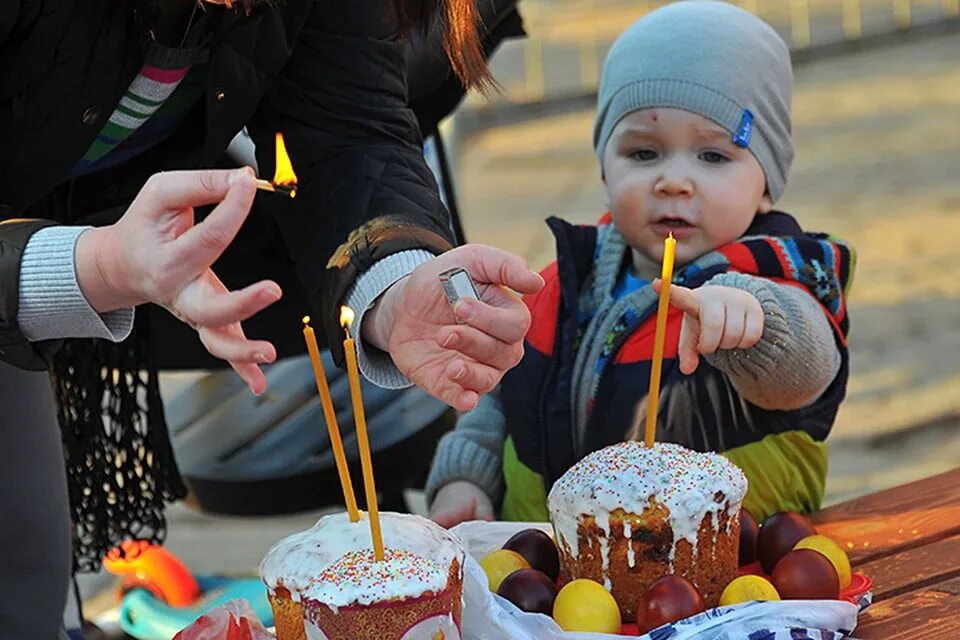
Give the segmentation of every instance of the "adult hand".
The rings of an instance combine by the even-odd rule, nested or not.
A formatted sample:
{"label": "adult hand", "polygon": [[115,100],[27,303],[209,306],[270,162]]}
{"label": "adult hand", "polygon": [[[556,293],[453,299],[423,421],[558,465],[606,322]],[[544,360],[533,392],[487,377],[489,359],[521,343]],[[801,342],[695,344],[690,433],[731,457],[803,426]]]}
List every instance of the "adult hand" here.
{"label": "adult hand", "polygon": [[[480,395],[491,390],[508,370],[519,362],[523,354],[523,340],[530,325],[530,312],[514,291],[523,294],[534,294],[542,288],[544,279],[529,269],[520,257],[492,247],[474,244],[453,249],[422,265],[387,291],[364,321],[364,337],[389,352],[397,366],[411,381],[459,411],[471,410],[477,403]],[[445,297],[438,276],[443,270],[461,266],[470,273],[476,285],[481,300],[461,300],[456,307],[455,316]]]}
{"label": "adult hand", "polygon": [[[254,393],[259,394],[266,388],[266,380],[258,364],[275,361],[276,351],[271,342],[247,339],[239,323],[281,298],[281,289],[275,282],[264,280],[237,291],[228,291],[210,267],[234,238],[249,213],[256,192],[254,173],[248,168],[236,170],[179,171],[156,174],[149,179],[122,218],[113,225],[87,231],[79,237],[76,254],[78,281],[92,307],[100,313],[149,302],[161,305],[183,321],[198,330],[200,339],[210,353],[229,362]],[[193,206],[220,203],[202,222],[195,224]]]}
{"label": "adult hand", "polygon": [[483,490],[468,481],[458,480],[445,485],[438,491],[430,507],[429,517],[443,527],[450,528],[462,522],[473,520],[481,520],[492,521],[495,517],[494,509],[490,499]]}
{"label": "adult hand", "polygon": [[[764,314],[759,301],[748,292],[731,287],[706,285],[697,289],[691,289],[677,285],[670,285],[670,303],[684,312],[678,348],[679,364],[682,374],[692,374],[698,366],[700,354],[711,354],[720,349],[746,349],[756,344],[762,336],[764,327]],[[662,286],[660,279],[653,281],[653,289],[659,294]]]}

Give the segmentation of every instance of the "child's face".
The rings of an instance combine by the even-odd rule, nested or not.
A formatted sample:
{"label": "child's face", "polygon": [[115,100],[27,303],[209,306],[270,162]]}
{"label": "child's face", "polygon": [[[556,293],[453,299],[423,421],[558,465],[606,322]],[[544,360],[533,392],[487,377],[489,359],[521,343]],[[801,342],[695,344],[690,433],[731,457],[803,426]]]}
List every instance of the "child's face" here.
{"label": "child's face", "polygon": [[634,250],[635,263],[641,275],[658,275],[665,239],[671,231],[677,240],[676,265],[683,265],[739,237],[746,231],[756,214],[768,212],[773,204],[765,192],[765,175],[752,152],[734,145],[729,132],[702,116],[681,109],[657,108],[631,112],[615,126],[605,150],[603,160],[605,190],[614,223],[626,241]]}

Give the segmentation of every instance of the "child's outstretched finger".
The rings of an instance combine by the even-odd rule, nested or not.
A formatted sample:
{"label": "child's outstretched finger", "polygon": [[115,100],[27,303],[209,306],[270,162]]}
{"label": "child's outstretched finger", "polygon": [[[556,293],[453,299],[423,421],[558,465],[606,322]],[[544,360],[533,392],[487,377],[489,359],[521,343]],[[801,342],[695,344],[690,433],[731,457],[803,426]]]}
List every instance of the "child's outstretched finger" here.
{"label": "child's outstretched finger", "polygon": [[[675,284],[671,284],[669,293],[670,297],[670,305],[679,309],[685,313],[698,318],[700,313],[701,304],[697,294],[694,290]],[[662,288],[662,280],[658,278],[652,282],[653,290],[659,294]]]}
{"label": "child's outstretched finger", "polygon": [[691,316],[685,315],[682,322],[678,348],[679,365],[681,372],[687,375],[692,374],[698,366],[699,360],[698,341],[699,343],[699,328],[698,321]]}

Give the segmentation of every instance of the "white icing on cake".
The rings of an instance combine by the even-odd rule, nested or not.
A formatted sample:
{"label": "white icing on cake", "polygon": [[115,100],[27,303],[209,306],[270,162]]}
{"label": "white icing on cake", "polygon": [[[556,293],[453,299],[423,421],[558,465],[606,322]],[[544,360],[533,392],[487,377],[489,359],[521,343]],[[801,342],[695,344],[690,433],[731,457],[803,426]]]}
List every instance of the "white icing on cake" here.
{"label": "white icing on cake", "polygon": [[[573,558],[579,554],[578,525],[585,516],[592,516],[602,533],[601,549],[604,554],[609,547],[605,540],[610,536],[610,513],[620,509],[627,513],[641,515],[650,505],[651,501],[664,505],[669,511],[668,521],[675,537],[670,556],[671,569],[675,558],[676,542],[686,539],[697,553],[697,536],[700,524],[706,514],[712,514],[715,527],[724,511],[731,519],[738,511],[747,489],[747,481],[741,470],[721,455],[714,453],[698,453],[676,444],[657,443],[649,449],[641,442],[631,441],[613,445],[587,455],[563,475],[553,486],[548,497],[548,506],[558,539]],[[633,547],[628,545],[628,563],[633,566]],[[602,562],[605,582],[609,558],[603,557]],[[724,499],[719,503],[713,497],[721,491]],[[630,538],[626,528],[623,536]]]}
{"label": "white icing on cake", "polygon": [[451,564],[458,558],[462,576],[464,551],[458,538],[433,522],[418,516],[388,512],[379,514],[386,558],[381,562],[375,562],[367,514],[363,513],[359,522],[351,523],[346,513],[324,516],[311,529],[288,536],[272,547],[260,564],[260,575],[272,594],[280,584],[289,591],[293,600],[314,600],[335,608],[356,604],[367,605],[395,598],[414,598],[430,592],[439,593],[447,586]]}

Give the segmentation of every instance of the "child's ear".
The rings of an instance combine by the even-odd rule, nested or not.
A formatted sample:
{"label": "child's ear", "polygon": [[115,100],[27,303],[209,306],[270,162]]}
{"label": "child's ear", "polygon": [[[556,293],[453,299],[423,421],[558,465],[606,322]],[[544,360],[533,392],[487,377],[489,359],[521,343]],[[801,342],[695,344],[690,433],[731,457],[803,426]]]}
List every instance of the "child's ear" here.
{"label": "child's ear", "polygon": [[764,214],[769,212],[772,210],[773,204],[772,198],[770,197],[769,193],[765,193],[762,197],[758,207],[758,213]]}

